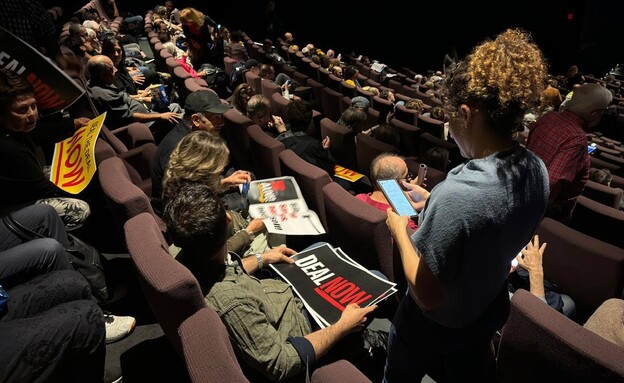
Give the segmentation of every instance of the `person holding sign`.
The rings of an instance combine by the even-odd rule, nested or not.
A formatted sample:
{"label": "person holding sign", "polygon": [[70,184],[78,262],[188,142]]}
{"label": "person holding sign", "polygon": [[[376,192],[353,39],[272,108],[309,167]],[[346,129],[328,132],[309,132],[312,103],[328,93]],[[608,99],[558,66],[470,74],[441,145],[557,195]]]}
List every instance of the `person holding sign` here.
{"label": "person holding sign", "polygon": [[88,203],[63,190],[50,181],[44,170],[44,162],[38,156],[36,147],[28,133],[35,129],[38,117],[38,113],[32,85],[24,78],[12,72],[1,69],[0,74],[0,216],[34,203],[45,203],[54,207],[61,217],[68,230],[74,229],[82,225],[90,214],[90,208]]}
{"label": "person holding sign", "polygon": [[[441,365],[444,369],[444,382],[492,382],[494,362],[491,343],[493,334],[506,322],[509,311],[509,300],[507,282],[511,262],[532,238],[546,209],[549,191],[547,170],[543,162],[513,139],[513,133],[522,127],[523,117],[527,109],[537,101],[545,85],[547,70],[542,53],[524,31],[509,29],[497,36],[495,40],[482,43],[466,58],[448,71],[442,89],[446,96],[450,133],[468,161],[450,171],[445,181],[434,188],[419,216],[419,230],[410,238],[406,232],[408,217],[398,215],[388,209],[386,222],[398,246],[409,289],[396,312],[389,338],[384,383],[419,381],[427,373],[438,372]],[[420,195],[411,184],[403,182],[412,195]]]}
{"label": "person holding sign", "polygon": [[234,350],[254,371],[273,381],[280,381],[303,373],[350,333],[363,329],[368,317],[377,306],[361,308],[356,304],[348,304],[337,322],[325,328],[313,332],[309,320],[303,310],[303,303],[296,297],[288,284],[276,279],[257,279],[251,275],[266,265],[281,262],[294,263],[289,256],[295,254],[294,250],[282,246],[241,260],[235,253],[227,253],[226,240],[229,222],[223,204],[207,185],[200,183],[188,183],[179,187],[178,191],[166,204],[163,219],[174,242],[183,249],[176,259],[189,268],[198,281],[205,295],[206,303],[218,313],[229,333]]}

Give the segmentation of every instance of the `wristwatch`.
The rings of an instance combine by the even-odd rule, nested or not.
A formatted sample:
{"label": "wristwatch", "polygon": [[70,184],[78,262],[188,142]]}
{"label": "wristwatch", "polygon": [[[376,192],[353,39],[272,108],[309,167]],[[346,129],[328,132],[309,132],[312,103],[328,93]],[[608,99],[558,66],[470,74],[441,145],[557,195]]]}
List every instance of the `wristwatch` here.
{"label": "wristwatch", "polygon": [[260,253],[255,253],[255,255],[258,265],[258,269],[263,269],[264,264],[263,266],[262,254]]}

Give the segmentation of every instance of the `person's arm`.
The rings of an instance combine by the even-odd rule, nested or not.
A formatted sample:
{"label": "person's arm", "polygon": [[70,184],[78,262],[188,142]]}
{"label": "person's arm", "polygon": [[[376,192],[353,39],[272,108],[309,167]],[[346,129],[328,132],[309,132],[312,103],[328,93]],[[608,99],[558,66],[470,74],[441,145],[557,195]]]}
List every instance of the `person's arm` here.
{"label": "person's arm", "polygon": [[431,271],[426,262],[421,262],[421,257],[411,240],[406,230],[409,217],[405,216],[400,216],[393,211],[392,208],[388,208],[386,222],[394,238],[400,253],[405,276],[412,296],[418,302],[419,306],[426,310],[434,308],[441,302],[444,292],[443,286],[437,277]]}
{"label": "person's arm", "polygon": [[178,123],[181,119],[181,115],[177,113],[172,112],[156,113],[146,113],[132,112],[132,119],[136,122],[146,122],[159,120],[163,120],[167,121],[171,123]]}
{"label": "person's arm", "polygon": [[518,264],[529,272],[530,291],[532,294],[545,301],[544,276],[542,264],[543,256],[547,243],[543,243],[540,248],[538,235],[535,235],[533,241],[529,243],[525,249],[521,250],[522,256],[518,256],[516,257]]}
{"label": "person's arm", "polygon": [[112,6],[113,10],[113,18],[115,18],[119,17],[119,12],[117,7],[116,2],[115,0],[108,0],[109,4]]}
{"label": "person's arm", "polygon": [[279,263],[283,262],[288,263],[292,263],[295,261],[289,256],[296,254],[296,251],[285,246],[279,246],[261,254],[260,255],[261,261],[258,260],[257,256],[250,256],[242,259],[242,266],[248,274],[253,274],[262,267],[269,264]]}
{"label": "person's arm", "polygon": [[316,359],[320,358],[333,348],[337,342],[344,338],[347,334],[361,330],[364,326],[367,320],[367,315],[376,309],[377,305],[361,308],[356,304],[352,303],[347,306],[343,312],[339,320],[335,324],[309,334],[304,337],[311,343],[314,350]]}
{"label": "person's arm", "polygon": [[238,170],[233,172],[230,176],[222,178],[220,181],[221,188],[225,191],[233,188],[245,183],[251,182],[251,176],[248,171]]}

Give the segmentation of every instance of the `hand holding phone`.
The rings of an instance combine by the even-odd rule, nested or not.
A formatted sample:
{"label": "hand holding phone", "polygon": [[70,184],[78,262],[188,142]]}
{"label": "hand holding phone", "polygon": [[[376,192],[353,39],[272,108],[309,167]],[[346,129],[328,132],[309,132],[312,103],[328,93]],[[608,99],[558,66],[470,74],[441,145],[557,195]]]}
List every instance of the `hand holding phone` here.
{"label": "hand holding phone", "polygon": [[418,212],[414,208],[403,191],[397,180],[393,179],[386,179],[384,180],[378,180],[377,183],[380,189],[396,213],[402,216],[414,217],[418,216]]}

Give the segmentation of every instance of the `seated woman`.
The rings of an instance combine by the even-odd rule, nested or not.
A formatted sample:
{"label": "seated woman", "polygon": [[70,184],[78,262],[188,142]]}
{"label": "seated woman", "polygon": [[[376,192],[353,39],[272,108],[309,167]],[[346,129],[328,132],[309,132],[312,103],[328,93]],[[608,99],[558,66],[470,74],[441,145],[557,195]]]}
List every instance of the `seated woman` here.
{"label": "seated woman", "polygon": [[50,181],[49,176],[44,171],[45,163],[40,157],[30,134],[35,129],[38,118],[38,113],[32,85],[24,78],[8,70],[0,70],[0,215],[34,203],[44,203],[53,206],[61,217],[68,230],[81,226],[90,214],[90,209],[88,203],[63,190]]}
{"label": "seated woman", "polygon": [[140,67],[126,65],[126,53],[124,47],[121,46],[117,38],[111,36],[106,38],[102,42],[102,54],[110,58],[117,69],[114,85],[118,88],[133,96],[140,101],[149,102],[150,91],[146,89],[149,85],[162,83],[159,73],[141,65]]}
{"label": "seated woman", "polygon": [[[200,182],[206,184],[216,193],[220,193],[231,188],[226,178],[221,177],[228,163],[229,151],[225,142],[220,136],[204,131],[194,131],[181,140],[171,155],[170,161],[163,180],[163,207],[176,194],[179,186],[185,182]],[[283,236],[267,236],[262,219],[250,219],[245,212],[241,213],[229,209],[227,213],[231,221],[228,233],[227,247],[229,251],[235,252],[243,256],[265,251],[271,247],[267,241],[271,239],[276,246],[285,242]],[[176,253],[176,249],[172,249],[172,253]]]}

